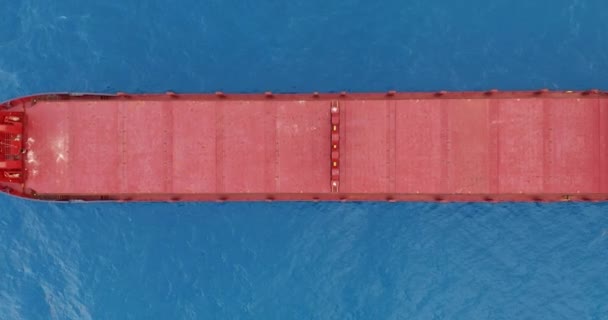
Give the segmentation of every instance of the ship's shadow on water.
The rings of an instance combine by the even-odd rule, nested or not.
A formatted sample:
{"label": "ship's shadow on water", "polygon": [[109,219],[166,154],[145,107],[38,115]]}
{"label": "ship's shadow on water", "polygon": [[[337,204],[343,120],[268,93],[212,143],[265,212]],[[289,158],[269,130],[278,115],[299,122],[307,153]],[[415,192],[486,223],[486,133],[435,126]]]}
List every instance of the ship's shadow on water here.
{"label": "ship's shadow on water", "polygon": [[[25,201],[0,194],[0,319],[608,319],[608,203],[480,203],[306,203],[54,204]],[[0,0],[0,100],[42,92],[216,92],[338,92],[521,89],[583,90],[593,88],[608,90],[608,3],[597,1],[417,1],[280,1],[268,2],[167,0],[86,2],[73,0],[9,2]]]}

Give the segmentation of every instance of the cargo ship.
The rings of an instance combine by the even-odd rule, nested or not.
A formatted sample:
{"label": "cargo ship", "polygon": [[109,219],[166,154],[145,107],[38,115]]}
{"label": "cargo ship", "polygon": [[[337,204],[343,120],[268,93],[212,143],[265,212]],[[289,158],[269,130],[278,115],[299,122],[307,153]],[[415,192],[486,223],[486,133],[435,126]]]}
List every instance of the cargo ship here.
{"label": "cargo ship", "polygon": [[49,93],[17,98],[0,104],[0,189],[10,195],[44,201],[490,201],[608,201],[608,93],[600,90],[574,91],[542,91],[411,92],[276,94],[269,92],[254,94],[233,93],[187,94],[178,93],[130,94]]}

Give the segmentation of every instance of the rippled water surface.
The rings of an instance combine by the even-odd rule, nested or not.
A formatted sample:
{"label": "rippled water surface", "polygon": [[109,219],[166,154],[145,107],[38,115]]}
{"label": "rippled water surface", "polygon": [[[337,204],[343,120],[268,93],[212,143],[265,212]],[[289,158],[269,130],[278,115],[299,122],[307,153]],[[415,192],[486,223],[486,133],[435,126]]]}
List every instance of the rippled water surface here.
{"label": "rippled water surface", "polygon": [[[608,203],[498,204],[366,203],[83,204],[41,204],[0,195],[0,319],[608,319]],[[0,1],[0,100],[40,92],[54,91],[135,92],[191,92],[326,91],[528,89],[547,87],[553,89],[608,89],[608,3],[599,0],[481,1],[307,1],[143,1]]]}

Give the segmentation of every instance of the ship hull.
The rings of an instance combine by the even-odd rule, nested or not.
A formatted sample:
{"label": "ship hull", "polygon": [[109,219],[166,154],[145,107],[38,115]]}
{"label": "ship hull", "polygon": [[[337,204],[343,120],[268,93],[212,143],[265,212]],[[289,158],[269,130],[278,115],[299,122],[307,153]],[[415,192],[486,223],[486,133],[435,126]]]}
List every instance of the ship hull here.
{"label": "ship hull", "polygon": [[0,127],[5,146],[0,155],[0,185],[5,192],[18,196],[47,201],[371,201],[600,201],[608,200],[608,94],[594,90],[582,92],[551,92],[543,90],[526,92],[462,92],[298,94],[123,94],[46,94],[19,98],[3,103],[0,113],[5,122]]}

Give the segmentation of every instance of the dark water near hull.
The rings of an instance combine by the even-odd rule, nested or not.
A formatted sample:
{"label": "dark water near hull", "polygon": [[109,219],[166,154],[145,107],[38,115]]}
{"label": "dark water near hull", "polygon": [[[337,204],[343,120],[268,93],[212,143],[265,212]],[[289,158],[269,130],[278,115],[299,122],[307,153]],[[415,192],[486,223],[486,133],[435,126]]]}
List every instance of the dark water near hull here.
{"label": "dark water near hull", "polygon": [[[0,195],[0,319],[488,319],[607,319],[608,311],[608,204],[529,204],[239,203],[213,204],[39,204]],[[366,1],[327,2],[323,1],[183,1],[178,5],[159,0],[139,4],[120,1],[0,1],[0,100],[27,94],[50,91],[141,92],[173,90],[180,92],[251,92],[271,90],[276,92],[410,90],[534,89],[544,87],[555,89],[608,89],[608,3],[601,1],[387,1],[376,4]]]}

